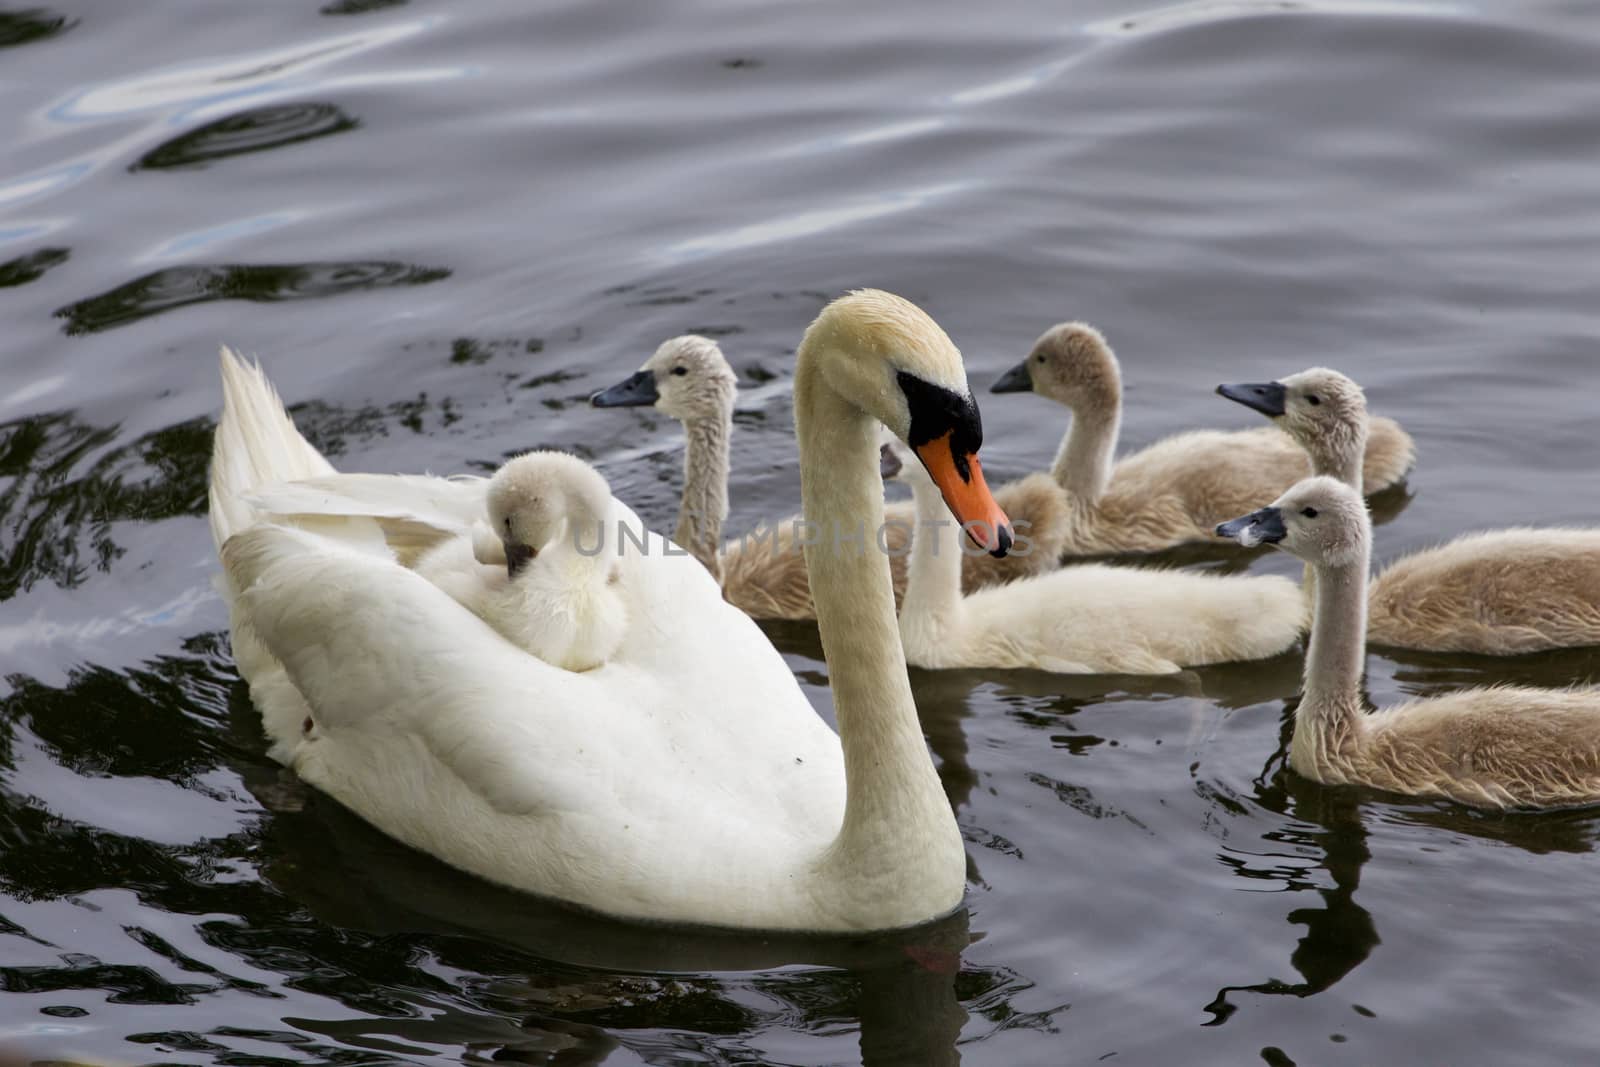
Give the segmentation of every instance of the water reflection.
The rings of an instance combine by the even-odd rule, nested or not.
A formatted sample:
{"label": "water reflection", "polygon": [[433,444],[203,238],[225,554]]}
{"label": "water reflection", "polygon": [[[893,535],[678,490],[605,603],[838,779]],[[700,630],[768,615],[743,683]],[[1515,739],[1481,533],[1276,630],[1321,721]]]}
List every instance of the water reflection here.
{"label": "water reflection", "polygon": [[376,24],[363,30],[335,36],[323,36],[262,50],[237,52],[228,56],[207,55],[198,62],[96,84],[71,92],[47,111],[49,120],[64,123],[96,122],[157,111],[169,112],[173,121],[181,121],[204,110],[235,107],[240,100],[288,90],[307,92],[319,84],[315,71],[423,33],[439,23],[440,15],[426,18]]}
{"label": "water reflection", "polygon": [[406,4],[410,0],[333,0],[320,8],[320,13],[326,15],[352,15],[384,10]]}
{"label": "water reflection", "polygon": [[324,298],[357,291],[426,284],[450,277],[450,269],[422,267],[397,261],[336,261],[332,262],[272,265],[201,264],[170,268],[149,274],[106,292],[57,309],[54,314],[66,320],[62,330],[69,335],[96,332],[128,324],[173,309],[201,303],[226,300],[269,302]]}
{"label": "water reflection", "polygon": [[211,421],[200,418],[155,431],[91,459],[91,455],[111,444],[119,432],[115,426],[98,427],[82,422],[71,412],[29,416],[0,426],[0,530],[6,534],[0,550],[0,602],[28,590],[35,582],[46,578],[67,589],[81,583],[92,569],[107,570],[124,551],[112,538],[113,523],[126,520],[154,521],[181,515],[199,515],[205,508],[205,464],[210,448]]}
{"label": "water reflection", "polygon": [[680,267],[705,257],[764,247],[808,237],[919,208],[972,188],[970,181],[955,181],[884,193],[870,198],[853,198],[844,204],[791,213],[681,241],[664,248],[660,254],[671,267]]}
{"label": "water reflection", "polygon": [[18,286],[35,281],[47,271],[67,260],[70,255],[70,248],[45,247],[0,264],[0,288]]}
{"label": "water reflection", "polygon": [[[1298,775],[1287,766],[1287,754],[1293,730],[1295,701],[1289,701],[1279,722],[1278,743],[1253,781],[1254,797],[1245,797],[1215,783],[1196,782],[1196,789],[1209,805],[1239,819],[1263,808],[1289,820],[1260,835],[1261,846],[1245,849],[1231,847],[1217,854],[1218,861],[1241,878],[1274,884],[1288,892],[1314,892],[1321,903],[1288,911],[1287,922],[1305,928],[1289,958],[1301,981],[1272,978],[1253,983],[1222,986],[1204,1010],[1212,1017],[1206,1026],[1220,1026],[1239,1010],[1233,994],[1308,997],[1331,988],[1366,961],[1381,941],[1373,915],[1355,900],[1364,865],[1373,857],[1368,845],[1373,826],[1410,824],[1506,844],[1537,854],[1554,852],[1587,853],[1600,844],[1600,811],[1592,809],[1558,812],[1484,812],[1443,801],[1425,801],[1358,787],[1324,785]],[[1319,885],[1313,872],[1325,871],[1332,885]]]}
{"label": "water reflection", "polygon": [[1381,649],[1383,657],[1395,661],[1394,680],[1407,697],[1435,696],[1475,686],[1514,685],[1556,688],[1591,685],[1600,680],[1600,647],[1552,650],[1509,657],[1497,657],[1455,653],[1438,653],[1385,647]]}
{"label": "water reflection", "polygon": [[29,44],[56,36],[73,28],[78,24],[78,20],[44,8],[33,8],[19,11],[0,11],[0,48]]}
{"label": "water reflection", "polygon": [[359,127],[360,123],[332,104],[310,101],[256,107],[213,121],[167,141],[146,153],[131,166],[129,170],[198,167],[229,157],[271,149],[350,131]]}
{"label": "water reflection", "polygon": [[[282,1021],[282,1028],[229,1026],[195,1029],[191,1017],[146,1011],[143,1030],[126,1038],[157,1053],[189,1053],[226,1061],[263,1040],[330,1063],[360,1048],[400,1055],[467,1052],[475,1058],[591,1065],[621,1046],[646,1057],[765,1060],[756,1042],[774,1029],[818,1034],[860,1031],[861,1060],[868,1064],[954,1064],[968,1000],[1005,1026],[1031,1025],[1005,1010],[1008,995],[1031,984],[1007,970],[965,966],[960,958],[971,937],[965,911],[909,931],[858,937],[754,935],[620,923],[487,885],[403,847],[266,760],[257,715],[230,668],[224,635],[201,633],[170,654],[128,671],[84,667],[57,688],[15,674],[0,708],[0,888],[13,905],[0,923],[0,943],[15,937],[34,947],[0,965],[0,989],[60,995],[52,1011],[83,1016],[71,994],[155,1009],[265,999],[265,1012],[234,1002],[231,1018]],[[57,766],[110,790],[133,788],[152,779],[180,785],[189,805],[222,818],[218,832],[176,842],[111,829],[60,812],[61,789],[34,791],[18,742],[25,738]],[[73,941],[61,948],[27,928],[35,906],[52,900],[69,909]],[[126,906],[103,908],[97,895],[133,889],[148,919],[125,926]],[[194,815],[163,805],[161,816],[191,826]],[[240,782],[267,807],[241,806]]]}
{"label": "water reflection", "polygon": [[[472,1000],[503,1015],[534,1015],[523,1023],[548,1041],[552,1023],[564,1041],[578,1025],[604,1026],[620,1043],[643,1053],[664,1029],[707,1054],[760,1032],[763,1021],[739,992],[753,990],[780,1003],[789,1027],[816,1029],[858,1018],[866,1063],[956,1063],[955,1043],[966,1014],[956,996],[956,978],[969,937],[966,912],[909,931],[858,937],[732,934],[719,931],[622,923],[484,884],[394,842],[324,796],[297,786],[301,794],[270,825],[265,856],[267,877],[333,927],[385,934],[431,934],[427,942],[441,964],[477,976]],[[433,1016],[403,1021],[357,1018],[337,1024],[343,1036],[383,1034],[422,1044],[455,1043],[448,1024]],[[285,783],[275,774],[258,778],[281,809]],[[738,977],[727,972],[765,972],[800,963],[816,969]]]}
{"label": "water reflection", "polygon": [[1521,812],[1485,812],[1441,802],[1436,804],[1397,805],[1385,815],[1388,822],[1418,824],[1455,834],[1498,842],[1536,854],[1562,853],[1581,854],[1595,851],[1600,844],[1600,812],[1593,808],[1543,813]]}
{"label": "water reflection", "polygon": [[[1281,864],[1273,864],[1273,854],[1219,854],[1219,860],[1242,877],[1275,882],[1288,892],[1314,891],[1321,904],[1293,909],[1287,915],[1288,923],[1306,927],[1289,959],[1302,980],[1294,983],[1273,978],[1255,984],[1223,986],[1204,1010],[1212,1016],[1206,1026],[1221,1026],[1239,1007],[1228,999],[1232,994],[1247,993],[1274,996],[1308,997],[1327,990],[1363,963],[1380,941],[1373,917],[1354,899],[1363,866],[1371,857],[1359,802],[1353,791],[1326,788],[1291,774],[1283,774],[1289,816],[1300,822],[1263,835],[1263,841],[1285,848]],[[1308,874],[1318,868],[1327,872],[1332,886],[1317,886]]]}
{"label": "water reflection", "polygon": [[1084,27],[1085,32],[1098,35],[1140,35],[1166,32],[1198,24],[1242,18],[1292,14],[1366,16],[1443,16],[1458,13],[1462,5],[1426,0],[1193,0],[1118,18],[1092,23]]}
{"label": "water reflection", "polygon": [[[120,427],[88,424],[73,412],[53,412],[0,424],[0,602],[27,592],[36,582],[51,581],[63,588],[77,587],[94,571],[107,572],[126,553],[115,534],[119,522],[148,523],[206,513],[206,477],[215,422],[208,417],[191,419],[116,445]],[[395,425],[419,435],[437,432],[460,420],[457,404],[450,398],[422,395],[381,406],[342,407],[317,401],[296,405],[290,410],[302,432],[328,457],[342,455],[351,443],[386,436]]]}

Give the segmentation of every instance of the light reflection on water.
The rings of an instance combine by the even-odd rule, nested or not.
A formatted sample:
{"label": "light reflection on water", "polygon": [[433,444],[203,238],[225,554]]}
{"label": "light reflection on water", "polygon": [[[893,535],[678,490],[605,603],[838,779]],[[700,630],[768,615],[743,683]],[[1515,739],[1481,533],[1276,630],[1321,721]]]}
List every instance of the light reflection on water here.
{"label": "light reflection on water", "polygon": [[247,53],[186,65],[179,69],[105,82],[72,92],[48,109],[45,116],[52,122],[67,124],[108,121],[159,111],[171,126],[206,120],[226,104],[230,110],[247,101],[253,105],[268,96],[317,90],[323,83],[311,75],[322,68],[404,40],[439,26],[444,20],[435,16],[392,23],[367,30],[330,37],[320,36],[300,44]]}

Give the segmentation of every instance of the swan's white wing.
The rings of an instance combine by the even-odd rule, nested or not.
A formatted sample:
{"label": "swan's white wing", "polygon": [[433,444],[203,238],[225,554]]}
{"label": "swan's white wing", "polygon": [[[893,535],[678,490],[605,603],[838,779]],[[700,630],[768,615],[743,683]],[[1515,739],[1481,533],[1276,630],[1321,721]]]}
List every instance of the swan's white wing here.
{"label": "swan's white wing", "polygon": [[584,766],[565,760],[569,731],[549,730],[550,722],[614,698],[597,691],[591,679],[559,670],[521,652],[427,581],[400,567],[303,529],[260,523],[228,540],[222,560],[239,595],[238,613],[248,620],[254,636],[284,668],[315,720],[348,747],[364,735],[388,743],[403,736],[419,737],[433,756],[500,813],[519,815],[581,807],[586,793]]}
{"label": "swan's white wing", "polygon": [[471,537],[475,521],[480,527],[487,517],[486,479],[473,476],[443,478],[424,475],[338,474],[298,481],[262,485],[246,498],[259,511],[303,523],[308,516],[365,518],[373,520],[382,531],[385,540],[401,562],[410,565],[425,552],[453,536]]}

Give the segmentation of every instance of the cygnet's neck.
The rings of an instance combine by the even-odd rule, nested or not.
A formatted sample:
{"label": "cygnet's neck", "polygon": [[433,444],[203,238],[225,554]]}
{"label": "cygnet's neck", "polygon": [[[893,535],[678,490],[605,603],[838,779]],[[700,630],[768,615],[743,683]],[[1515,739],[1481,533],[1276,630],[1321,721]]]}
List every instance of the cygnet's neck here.
{"label": "cygnet's neck", "polygon": [[732,422],[731,409],[717,416],[692,419],[684,422],[686,440],[684,486],[674,541],[693,555],[717,578],[721,578],[720,548],[722,528],[728,513],[727,487],[730,463],[730,443]]}
{"label": "cygnet's neck", "polygon": [[906,589],[901,611],[902,619],[919,621],[948,620],[959,612],[961,599],[962,541],[964,534],[946,506],[937,487],[925,477],[907,478],[913,494],[916,527],[912,536]]}
{"label": "cygnet's neck", "polygon": [[1359,495],[1364,493],[1364,459],[1368,435],[1367,419],[1363,414],[1358,424],[1339,427],[1336,432],[1322,434],[1310,441],[1301,442],[1310,457],[1313,475],[1333,477],[1355,490]]}
{"label": "cygnet's neck", "polygon": [[1305,670],[1304,694],[1297,715],[1291,750],[1291,764],[1298,769],[1328,765],[1328,761],[1358,742],[1364,720],[1360,684],[1364,673],[1369,547],[1363,542],[1355,558],[1335,565],[1320,564],[1308,568],[1314,576],[1314,615]]}
{"label": "cygnet's neck", "polygon": [[1078,501],[1091,504],[1098,502],[1110,485],[1120,427],[1120,397],[1113,397],[1094,403],[1084,403],[1071,407],[1073,414],[1072,423],[1060,447],[1052,468],[1052,478]]}

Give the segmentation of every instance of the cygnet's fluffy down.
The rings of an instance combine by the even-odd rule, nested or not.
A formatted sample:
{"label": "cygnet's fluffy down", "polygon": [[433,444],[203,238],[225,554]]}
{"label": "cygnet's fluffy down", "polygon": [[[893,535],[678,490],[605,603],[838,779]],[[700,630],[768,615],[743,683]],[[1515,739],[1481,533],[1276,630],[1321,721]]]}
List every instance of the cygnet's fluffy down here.
{"label": "cygnet's fluffy down", "polygon": [[482,618],[508,640],[539,658],[569,671],[587,671],[605,664],[621,643],[629,618],[615,586],[616,530],[608,484],[592,467],[569,454],[545,451],[518,456],[502,466],[489,483],[487,528],[474,526],[472,538],[452,538],[419,558],[414,569]]}
{"label": "cygnet's fluffy down", "polygon": [[1276,576],[1241,577],[1097,565],[1079,565],[962,595],[959,587],[963,532],[947,519],[939,492],[922,466],[900,441],[883,444],[884,477],[906,481],[912,488],[919,523],[912,539],[907,591],[898,620],[908,664],[930,668],[1034,668],[1063,673],[1163,674],[1191,666],[1268,657],[1286,651],[1297,641],[1304,624],[1303,599],[1294,583]]}
{"label": "cygnet's fluffy down", "polygon": [[[1366,636],[1373,643],[1420,650],[1505,655],[1600,644],[1600,529],[1590,527],[1520,528],[1470,533],[1441,546],[1419,551],[1389,563],[1370,583]],[[1334,369],[1317,367],[1270,382],[1219,385],[1218,393],[1269,417],[1306,451],[1317,474],[1333,477],[1360,493],[1364,483],[1362,455],[1371,456],[1375,421],[1367,414],[1364,392],[1357,383]]]}
{"label": "cygnet's fluffy down", "polygon": [[1364,670],[1371,530],[1368,514],[1358,491],[1333,476],[1317,476],[1300,482],[1267,507],[1218,526],[1218,535],[1277,546],[1315,569],[1315,616],[1306,660],[1304,694],[1296,709],[1288,765],[1298,774],[1331,785],[1357,785],[1425,797],[1441,797],[1481,808],[1558,808],[1600,804],[1600,691],[1594,688],[1544,689],[1505,686],[1469,689],[1368,712],[1361,684]]}
{"label": "cygnet's fluffy down", "polygon": [[[1175,434],[1117,459],[1123,395],[1120,363],[1103,335],[1085,322],[1063,322],[1042,334],[1027,357],[993,384],[996,393],[1033,392],[1066,406],[1073,414],[1072,424],[1060,445],[1050,474],[1067,495],[1070,514],[1062,549],[1067,556],[1154,552],[1188,542],[1209,541],[1216,523],[1259,505],[1313,471],[1304,454],[1285,436],[1265,428],[1242,431],[1196,430]],[[1357,464],[1365,463],[1367,488],[1374,492],[1399,482],[1414,463],[1411,437],[1392,419],[1374,417],[1364,455],[1357,453]]]}

